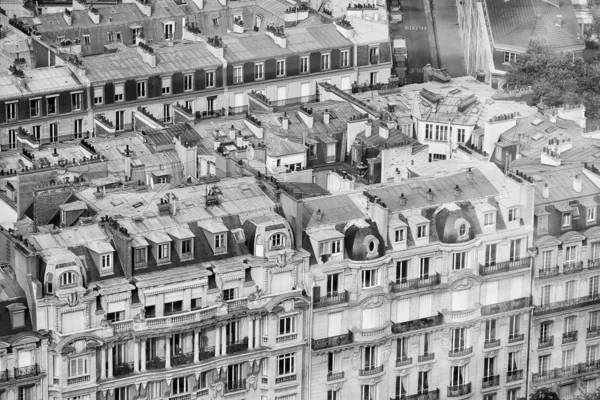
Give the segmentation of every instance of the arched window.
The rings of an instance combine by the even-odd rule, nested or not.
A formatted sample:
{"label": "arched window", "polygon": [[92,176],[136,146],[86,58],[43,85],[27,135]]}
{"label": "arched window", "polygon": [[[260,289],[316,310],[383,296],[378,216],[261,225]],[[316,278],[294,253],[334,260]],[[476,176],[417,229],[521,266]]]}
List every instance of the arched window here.
{"label": "arched window", "polygon": [[60,282],[61,286],[65,286],[70,285],[77,283],[77,274],[71,271],[70,271],[63,273],[60,277]]}
{"label": "arched window", "polygon": [[273,235],[270,237],[271,249],[284,247],[285,246],[286,236],[281,233],[277,233]]}

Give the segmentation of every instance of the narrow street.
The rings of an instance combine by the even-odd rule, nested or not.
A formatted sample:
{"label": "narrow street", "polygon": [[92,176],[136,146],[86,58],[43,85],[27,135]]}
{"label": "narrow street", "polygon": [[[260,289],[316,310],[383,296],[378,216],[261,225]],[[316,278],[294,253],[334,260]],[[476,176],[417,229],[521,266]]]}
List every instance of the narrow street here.
{"label": "narrow street", "polygon": [[463,45],[458,23],[458,17],[455,0],[434,0],[433,12],[438,48],[439,59],[441,68],[445,68],[452,77],[466,76],[467,70],[464,55]]}

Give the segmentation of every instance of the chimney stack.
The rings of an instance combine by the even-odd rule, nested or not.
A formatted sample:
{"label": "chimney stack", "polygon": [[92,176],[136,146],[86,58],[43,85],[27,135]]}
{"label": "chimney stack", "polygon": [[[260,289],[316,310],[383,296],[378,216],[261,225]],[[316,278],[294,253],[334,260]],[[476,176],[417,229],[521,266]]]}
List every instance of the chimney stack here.
{"label": "chimney stack", "polygon": [[282,129],[287,130],[288,130],[289,124],[289,118],[287,116],[287,112],[284,112],[282,119]]}
{"label": "chimney stack", "polygon": [[473,168],[469,167],[467,173],[467,179],[469,180],[473,180],[473,174],[472,169]]}
{"label": "chimney stack", "polygon": [[402,206],[406,206],[407,199],[406,198],[403,193],[401,193],[400,198],[400,205]]}
{"label": "chimney stack", "polygon": [[547,183],[545,183],[543,190],[543,197],[544,199],[548,199],[549,198],[550,190]]}
{"label": "chimney stack", "polygon": [[574,178],[573,181],[573,189],[578,193],[580,193],[582,190],[582,182],[578,173]]}
{"label": "chimney stack", "polygon": [[230,129],[229,130],[229,139],[234,140],[236,135],[236,130],[234,126],[235,125],[231,125]]}
{"label": "chimney stack", "polygon": [[365,135],[366,137],[370,137],[372,133],[372,123],[369,119],[365,124]]}
{"label": "chimney stack", "polygon": [[427,199],[428,201],[432,201],[433,199],[433,193],[431,189],[432,188],[430,188],[427,193]]}
{"label": "chimney stack", "polygon": [[330,122],[330,114],[328,110],[329,109],[325,109],[325,111],[323,115],[324,119],[324,123],[327,124],[331,123]]}
{"label": "chimney stack", "polygon": [[455,197],[459,197],[460,195],[461,190],[458,184],[455,186],[454,193]]}

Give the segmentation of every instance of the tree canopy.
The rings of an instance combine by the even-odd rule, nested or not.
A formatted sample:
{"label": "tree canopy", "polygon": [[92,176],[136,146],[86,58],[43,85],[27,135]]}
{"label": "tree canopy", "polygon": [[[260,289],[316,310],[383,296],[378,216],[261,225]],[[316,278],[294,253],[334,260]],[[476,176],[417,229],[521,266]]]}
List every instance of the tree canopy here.
{"label": "tree canopy", "polygon": [[536,392],[530,394],[529,399],[530,400],[560,400],[559,396],[553,391],[547,388],[542,388],[535,391]]}
{"label": "tree canopy", "polygon": [[579,395],[575,397],[575,400],[600,400],[600,389],[598,389],[594,392],[584,393]]}

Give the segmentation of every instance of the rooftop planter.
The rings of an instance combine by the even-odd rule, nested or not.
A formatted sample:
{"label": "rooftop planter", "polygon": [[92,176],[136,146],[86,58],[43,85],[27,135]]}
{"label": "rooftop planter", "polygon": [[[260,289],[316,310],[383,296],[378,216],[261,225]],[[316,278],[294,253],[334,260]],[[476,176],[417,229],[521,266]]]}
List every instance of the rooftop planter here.
{"label": "rooftop planter", "polygon": [[9,19],[9,24],[28,36],[37,36],[39,35],[35,28],[22,22],[22,21],[14,16],[13,18]]}
{"label": "rooftop planter", "polygon": [[165,124],[161,121],[155,117],[148,111],[144,108],[140,106],[140,107],[137,108],[137,112],[142,116],[148,119],[150,123],[149,125],[153,127],[157,126],[160,127],[165,127]]}
{"label": "rooftop planter", "polygon": [[193,22],[185,25],[185,29],[189,32],[194,34],[199,35],[201,34],[201,29],[196,25],[197,24]]}
{"label": "rooftop planter", "polygon": [[8,69],[11,74],[16,77],[21,79],[25,77],[23,71],[15,65],[11,65]]}

